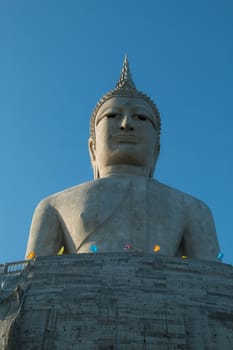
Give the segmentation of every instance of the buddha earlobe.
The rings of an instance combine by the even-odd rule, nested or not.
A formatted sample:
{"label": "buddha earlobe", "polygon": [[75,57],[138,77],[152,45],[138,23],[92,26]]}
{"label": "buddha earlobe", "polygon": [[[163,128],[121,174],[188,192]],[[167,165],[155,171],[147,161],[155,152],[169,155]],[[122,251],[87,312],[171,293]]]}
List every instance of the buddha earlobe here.
{"label": "buddha earlobe", "polygon": [[93,167],[94,177],[95,180],[100,178],[99,170],[97,166],[96,165]]}
{"label": "buddha earlobe", "polygon": [[99,170],[96,163],[95,148],[95,147],[92,137],[90,137],[88,141],[88,146],[90,147],[88,147],[91,160],[92,168],[93,168],[94,178],[95,180],[100,178]]}
{"label": "buddha earlobe", "polygon": [[92,138],[91,136],[88,140],[88,147],[91,160],[92,165],[94,165],[96,159],[95,154],[95,148],[94,143]]}
{"label": "buddha earlobe", "polygon": [[149,177],[150,179],[153,178],[153,173],[154,173],[153,169],[150,169],[149,172]]}
{"label": "buddha earlobe", "polygon": [[159,156],[160,152],[160,144],[157,144],[155,147],[154,152],[154,156],[155,162],[156,162]]}

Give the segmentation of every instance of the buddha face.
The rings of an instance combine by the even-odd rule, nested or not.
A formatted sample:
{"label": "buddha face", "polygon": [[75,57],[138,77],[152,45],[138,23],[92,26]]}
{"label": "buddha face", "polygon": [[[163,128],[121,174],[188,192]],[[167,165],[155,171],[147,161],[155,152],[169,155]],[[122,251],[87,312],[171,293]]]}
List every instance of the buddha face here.
{"label": "buddha face", "polygon": [[90,151],[93,164],[101,171],[104,167],[124,164],[145,167],[153,170],[158,153],[158,138],[155,120],[154,112],[148,103],[142,99],[131,97],[113,97],[105,102],[100,108],[96,115],[95,124],[95,145],[90,139]]}

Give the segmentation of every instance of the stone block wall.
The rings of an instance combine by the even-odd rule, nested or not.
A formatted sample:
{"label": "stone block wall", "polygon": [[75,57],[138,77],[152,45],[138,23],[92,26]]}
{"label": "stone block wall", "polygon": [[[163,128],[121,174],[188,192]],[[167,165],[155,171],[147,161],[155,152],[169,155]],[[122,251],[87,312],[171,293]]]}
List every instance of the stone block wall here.
{"label": "stone block wall", "polygon": [[71,255],[52,257],[42,257],[25,264],[25,269],[12,272],[9,267],[0,266],[0,350],[49,350],[53,349],[58,350],[155,350],[185,349],[196,350],[233,350],[233,266],[220,263],[164,257],[160,255],[124,252],[122,253],[104,253]]}

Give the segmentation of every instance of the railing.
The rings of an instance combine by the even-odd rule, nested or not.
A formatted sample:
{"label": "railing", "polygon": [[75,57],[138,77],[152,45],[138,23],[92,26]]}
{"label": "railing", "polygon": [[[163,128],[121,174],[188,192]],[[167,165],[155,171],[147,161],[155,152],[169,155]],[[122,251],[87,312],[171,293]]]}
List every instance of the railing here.
{"label": "railing", "polygon": [[1,264],[0,267],[0,274],[3,273],[3,274],[10,273],[15,273],[23,271],[29,264],[31,262],[28,260],[24,260],[20,261],[17,261],[17,262]]}

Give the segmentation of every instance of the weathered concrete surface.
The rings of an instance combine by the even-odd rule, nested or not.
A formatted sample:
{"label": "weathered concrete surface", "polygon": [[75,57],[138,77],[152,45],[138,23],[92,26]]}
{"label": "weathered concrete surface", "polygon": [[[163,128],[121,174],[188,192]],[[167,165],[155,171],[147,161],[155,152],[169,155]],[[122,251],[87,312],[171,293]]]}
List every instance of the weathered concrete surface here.
{"label": "weathered concrete surface", "polygon": [[165,257],[154,254],[126,253],[102,253],[100,254],[85,254],[38,258],[21,272],[7,272],[8,266],[0,274],[1,289],[0,298],[0,349],[35,350],[43,349],[48,350],[54,349],[61,350],[82,349],[106,350],[159,349],[224,350],[233,349],[233,267],[225,264]]}

